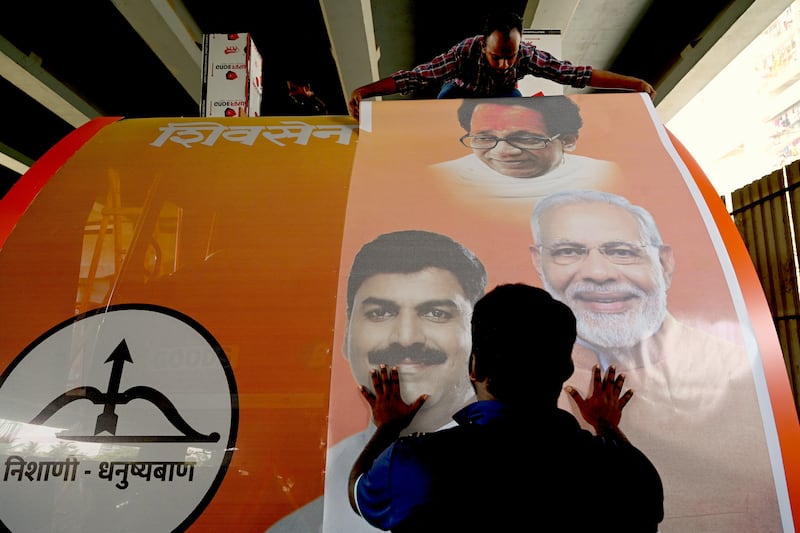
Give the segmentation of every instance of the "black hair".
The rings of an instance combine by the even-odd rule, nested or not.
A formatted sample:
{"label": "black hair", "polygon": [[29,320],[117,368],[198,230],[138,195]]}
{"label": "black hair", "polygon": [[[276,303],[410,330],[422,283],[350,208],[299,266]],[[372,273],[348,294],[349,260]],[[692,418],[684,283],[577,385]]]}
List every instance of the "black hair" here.
{"label": "black hair", "polygon": [[576,317],[567,305],[555,299],[543,289],[520,283],[498,285],[474,305],[472,320],[472,354],[476,378],[480,381],[488,378],[488,391],[499,400],[513,405],[548,406],[555,405],[564,383],[573,373],[572,349],[576,339]]}
{"label": "black hair", "polygon": [[347,313],[349,317],[354,302],[355,294],[363,283],[372,276],[384,273],[415,273],[431,267],[447,270],[453,273],[459,282],[468,300],[473,304],[484,294],[487,278],[485,267],[477,257],[463,245],[442,234],[419,230],[404,230],[381,235],[372,241],[364,245],[355,257],[349,274],[347,290]]}
{"label": "black hair", "polygon": [[499,31],[505,38],[509,37],[511,31],[515,29],[522,33],[522,18],[515,12],[504,10],[498,10],[490,13],[487,17],[483,26],[482,35],[487,38],[495,31]]}
{"label": "black hair", "polygon": [[497,98],[490,101],[472,98],[464,100],[458,110],[458,116],[459,122],[465,131],[469,133],[472,116],[477,105],[486,104],[520,106],[536,111],[542,115],[550,136],[557,134],[566,135],[578,135],[579,131],[583,124],[579,107],[570,98],[560,95],[550,96]]}

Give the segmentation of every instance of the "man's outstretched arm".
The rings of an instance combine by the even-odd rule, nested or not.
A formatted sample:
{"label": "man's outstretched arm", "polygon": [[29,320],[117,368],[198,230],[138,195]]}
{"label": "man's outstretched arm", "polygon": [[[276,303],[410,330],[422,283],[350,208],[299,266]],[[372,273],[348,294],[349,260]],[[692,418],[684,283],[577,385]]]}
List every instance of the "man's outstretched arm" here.
{"label": "man's outstretched arm", "polygon": [[366,85],[359,87],[352,91],[348,106],[350,113],[355,119],[359,119],[359,106],[362,99],[378,96],[384,96],[399,93],[397,85],[392,77],[387,77]]}
{"label": "man's outstretched arm", "polygon": [[606,377],[603,377],[599,365],[595,365],[593,370],[592,391],[585,401],[572,386],[565,389],[575,401],[583,417],[594,427],[597,434],[607,438],[627,443],[623,453],[616,454],[613,464],[616,472],[625,472],[618,480],[618,489],[612,489],[609,485],[605,490],[612,490],[616,493],[626,492],[627,516],[626,520],[627,528],[618,530],[641,533],[658,531],[658,525],[664,518],[664,498],[663,485],[659,474],[655,466],[644,453],[630,443],[618,427],[622,410],[634,394],[630,389],[622,393],[625,376],[621,373],[618,377],[614,367],[609,367]]}
{"label": "man's outstretched arm", "polygon": [[634,394],[630,389],[622,393],[625,378],[624,374],[616,375],[616,370],[614,366],[609,367],[607,374],[604,378],[599,365],[595,365],[593,369],[592,389],[589,396],[585,400],[576,389],[569,386],[564,389],[573,398],[583,418],[594,428],[597,435],[616,438],[625,442],[630,442],[619,428],[622,410]]}
{"label": "man's outstretched arm", "polygon": [[651,100],[655,100],[656,92],[652,85],[644,80],[634,77],[615,73],[610,71],[598,69],[593,69],[589,85],[596,88],[621,89],[625,89],[637,92],[643,92],[649,95]]}
{"label": "man's outstretched arm", "polygon": [[360,387],[360,391],[369,404],[377,430],[354,463],[349,477],[348,492],[350,504],[354,511],[360,514],[356,501],[355,490],[359,477],[368,471],[380,454],[398,438],[402,430],[407,427],[427,399],[428,395],[422,395],[409,405],[403,401],[400,390],[398,368],[393,366],[389,371],[385,365],[381,365],[379,370],[372,369],[371,376],[375,394],[364,387]]}

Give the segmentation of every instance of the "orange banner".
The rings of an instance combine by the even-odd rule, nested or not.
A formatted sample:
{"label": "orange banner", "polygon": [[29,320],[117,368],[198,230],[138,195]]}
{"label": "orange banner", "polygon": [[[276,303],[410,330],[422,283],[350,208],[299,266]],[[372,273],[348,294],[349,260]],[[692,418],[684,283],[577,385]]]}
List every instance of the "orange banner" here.
{"label": "orange banner", "polygon": [[145,119],[95,122],[66,139],[25,175],[0,205],[4,214],[20,213],[8,226],[0,256],[1,325],[0,446],[6,477],[1,486],[0,522],[10,530],[107,531],[110,526],[139,531],[264,531],[272,522],[322,493],[333,321],[343,218],[358,125],[348,117],[274,117],[255,119]]}
{"label": "orange banner", "polygon": [[[659,121],[650,101],[637,93],[524,99],[382,102],[363,106],[360,138],[352,175],[343,243],[332,375],[329,441],[323,531],[372,531],[346,506],[346,473],[372,431],[367,405],[357,392],[357,383],[368,386],[367,368],[381,360],[399,364],[400,346],[414,335],[421,346],[438,346],[450,364],[463,369],[468,352],[462,345],[446,340],[444,330],[421,324],[415,333],[407,323],[390,332],[389,322],[414,302],[419,306],[444,285],[418,280],[413,266],[404,271],[378,266],[365,275],[362,255],[390,240],[417,257],[430,256],[430,266],[455,273],[466,293],[454,289],[454,296],[468,297],[463,278],[426,249],[430,232],[455,241],[480,260],[488,274],[487,290],[500,283],[521,282],[542,286],[572,307],[578,317],[579,341],[573,356],[577,369],[568,384],[588,393],[592,364],[615,365],[635,394],[624,414],[621,429],[658,467],[665,488],[665,517],[660,532],[776,531],[793,526],[792,505],[799,491],[791,454],[781,453],[796,446],[798,426],[785,369],[762,292],[733,223],[702,172]],[[443,421],[436,413],[464,404],[463,385],[437,378],[420,387],[403,390],[408,402],[424,391],[432,396],[414,420],[414,431],[435,431]],[[403,364],[413,361],[400,380],[425,381],[425,372],[435,375],[433,358],[417,360],[410,354]],[[390,302],[368,312],[386,314],[379,326],[357,313],[361,297]],[[565,393],[559,405],[578,414]],[[359,273],[355,280],[348,279],[351,268]],[[415,230],[413,238],[397,237]]]}

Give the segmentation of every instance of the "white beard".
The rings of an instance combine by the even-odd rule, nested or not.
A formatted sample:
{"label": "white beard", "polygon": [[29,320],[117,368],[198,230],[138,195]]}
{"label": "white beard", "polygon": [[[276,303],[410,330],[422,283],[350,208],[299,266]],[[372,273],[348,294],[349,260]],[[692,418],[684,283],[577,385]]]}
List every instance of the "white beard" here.
{"label": "white beard", "polygon": [[[609,350],[626,349],[631,348],[646,338],[653,335],[660,327],[666,315],[666,284],[662,276],[658,276],[655,290],[649,294],[635,286],[625,283],[603,284],[584,282],[570,286],[564,294],[558,292],[544,279],[544,287],[555,298],[568,305],[576,315],[578,337],[591,345]],[[576,311],[575,293],[586,291],[600,292],[604,290],[611,292],[626,292],[637,295],[642,306],[620,313],[606,313],[581,310]]]}

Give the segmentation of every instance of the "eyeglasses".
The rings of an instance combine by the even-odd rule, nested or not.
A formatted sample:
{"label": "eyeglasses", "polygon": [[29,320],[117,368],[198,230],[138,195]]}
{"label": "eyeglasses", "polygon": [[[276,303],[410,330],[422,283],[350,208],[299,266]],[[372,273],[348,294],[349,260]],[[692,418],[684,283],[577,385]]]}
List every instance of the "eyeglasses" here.
{"label": "eyeglasses", "polygon": [[609,262],[619,265],[628,265],[641,263],[646,256],[644,248],[655,245],[645,244],[635,244],[623,242],[611,242],[593,247],[588,247],[572,243],[566,243],[550,246],[538,245],[539,251],[545,250],[554,263],[560,265],[568,265],[577,263],[584,260],[591,250],[597,249]]}
{"label": "eyeglasses", "polygon": [[493,149],[500,141],[504,141],[514,147],[524,150],[537,150],[542,149],[561,136],[557,134],[551,137],[546,137],[531,135],[514,135],[504,138],[487,135],[474,135],[466,134],[459,139],[462,144],[470,148],[477,149]]}

